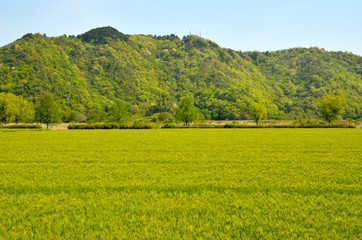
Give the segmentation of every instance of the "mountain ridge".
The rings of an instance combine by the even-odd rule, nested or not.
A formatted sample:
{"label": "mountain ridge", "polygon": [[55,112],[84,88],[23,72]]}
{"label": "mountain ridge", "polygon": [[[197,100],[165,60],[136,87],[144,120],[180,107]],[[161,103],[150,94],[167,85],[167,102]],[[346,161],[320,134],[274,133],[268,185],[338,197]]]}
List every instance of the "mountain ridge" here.
{"label": "mountain ridge", "polygon": [[242,52],[220,47],[210,40],[193,35],[180,38],[174,34],[163,36],[141,35],[126,35],[111,27],[95,28],[77,36],[46,37],[40,34],[27,34],[10,44],[0,48],[0,92],[9,92],[23,97],[34,104],[43,92],[52,92],[67,116],[73,110],[88,116],[95,112],[106,112],[114,102],[119,100],[128,106],[131,112],[149,116],[156,112],[174,112],[173,106],[185,95],[192,95],[195,99],[195,104],[207,119],[249,119],[249,107],[254,101],[267,106],[269,119],[297,119],[318,117],[318,100],[324,95],[330,93],[344,96],[348,101],[344,118],[362,118],[362,57],[346,52],[331,52],[318,48],[293,48],[284,50],[263,52]]}

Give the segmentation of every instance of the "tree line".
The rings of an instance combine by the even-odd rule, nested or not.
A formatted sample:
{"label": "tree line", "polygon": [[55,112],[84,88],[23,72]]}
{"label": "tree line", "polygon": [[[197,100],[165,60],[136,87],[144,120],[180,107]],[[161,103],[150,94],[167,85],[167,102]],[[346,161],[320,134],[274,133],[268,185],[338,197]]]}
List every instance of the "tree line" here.
{"label": "tree line", "polygon": [[[59,104],[55,100],[54,95],[46,91],[34,105],[21,97],[10,93],[0,93],[0,122],[5,124],[8,123],[29,123],[36,122],[46,124],[47,129],[50,124],[60,123],[64,120],[64,115]],[[196,107],[192,95],[182,97],[173,114],[166,112],[158,113],[158,120],[166,120],[171,121],[174,119],[187,125],[197,120],[206,119],[200,110]],[[329,123],[341,117],[345,109],[346,103],[345,99],[339,95],[328,94],[319,99],[319,111],[320,117]],[[116,122],[121,123],[129,121],[132,116],[130,109],[123,101],[117,101],[109,108],[108,112],[97,117],[97,122]],[[262,103],[253,103],[249,110],[251,118],[255,120],[256,124],[259,124],[261,120],[268,116],[268,110]],[[72,113],[66,120],[74,122],[87,122],[86,116],[81,117],[80,114],[75,112],[72,116]],[[96,122],[91,117],[89,122]]]}
{"label": "tree line", "polygon": [[0,123],[28,123],[37,122],[46,124],[47,128],[52,124],[61,122],[62,111],[59,104],[57,104],[52,93],[45,93],[35,105],[34,108],[33,104],[24,99],[20,96],[17,96],[11,93],[0,93]]}

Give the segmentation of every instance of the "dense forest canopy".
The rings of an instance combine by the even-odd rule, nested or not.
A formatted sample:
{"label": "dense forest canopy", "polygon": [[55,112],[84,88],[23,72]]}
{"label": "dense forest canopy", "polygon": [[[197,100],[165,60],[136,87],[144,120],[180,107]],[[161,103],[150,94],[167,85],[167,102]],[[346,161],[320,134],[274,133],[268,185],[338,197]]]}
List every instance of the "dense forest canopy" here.
{"label": "dense forest canopy", "polygon": [[362,118],[362,57],[347,52],[330,52],[317,48],[296,48],[271,52],[242,52],[220,47],[212,41],[193,35],[186,36],[181,39],[175,35],[163,36],[141,35],[126,35],[111,27],[96,28],[78,36],[47,37],[40,34],[27,34],[22,38],[0,49],[0,92],[13,94],[26,100],[35,106],[45,93],[53,93],[56,102],[61,106],[63,113],[63,121],[71,120],[74,115],[81,115],[83,119],[102,121],[114,106],[118,104],[127,109],[130,114],[150,115],[160,112],[175,113],[181,98],[192,95],[195,105],[206,119],[225,120],[252,119],[251,106],[258,104],[265,107],[268,119],[299,119],[318,118],[318,103],[323,96],[330,94],[341,96],[347,101],[343,117],[354,119]]}

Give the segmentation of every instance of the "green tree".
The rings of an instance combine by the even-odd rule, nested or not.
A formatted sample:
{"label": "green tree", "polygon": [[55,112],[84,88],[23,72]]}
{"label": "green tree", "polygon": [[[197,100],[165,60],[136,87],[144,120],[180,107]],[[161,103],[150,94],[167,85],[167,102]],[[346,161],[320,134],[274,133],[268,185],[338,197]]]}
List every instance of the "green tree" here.
{"label": "green tree", "polygon": [[198,109],[195,107],[193,98],[189,96],[186,96],[182,98],[178,107],[176,111],[175,118],[178,120],[183,122],[187,125],[191,122],[196,120],[198,115]]}
{"label": "green tree", "polygon": [[126,122],[128,119],[130,114],[128,110],[128,107],[124,103],[120,101],[116,101],[110,108],[109,112],[108,113],[108,121],[111,122],[117,122],[121,123],[122,122]]}
{"label": "green tree", "polygon": [[16,116],[15,114],[15,123],[28,123],[33,121],[34,119],[35,113],[33,105],[24,99],[20,97],[17,103],[18,107],[19,111],[18,109]]}
{"label": "green tree", "polygon": [[258,103],[253,103],[250,108],[250,113],[254,119],[257,125],[258,125],[263,118],[267,117],[267,111],[266,107],[262,104]]}
{"label": "green tree", "polygon": [[0,93],[0,121],[3,123],[7,123],[14,122],[15,118],[16,111],[18,110],[16,106],[15,101],[16,96],[14,94],[8,93]]}
{"label": "green tree", "polygon": [[95,108],[90,110],[89,111],[87,114],[87,122],[104,122],[107,118],[107,114],[103,109],[99,108]]}
{"label": "green tree", "polygon": [[345,109],[346,102],[344,98],[341,96],[339,96],[331,94],[328,94],[323,97],[322,97],[320,101],[319,112],[322,118],[328,122],[330,123],[332,121],[336,119],[342,115]]}
{"label": "green tree", "polygon": [[25,123],[33,121],[34,117],[34,109],[31,103],[30,103],[21,97],[15,95],[11,93],[0,93],[0,122],[7,123],[13,122],[16,123],[21,123],[19,122]]}
{"label": "green tree", "polygon": [[59,123],[61,118],[61,112],[60,107],[56,102],[52,93],[45,93],[41,98],[36,108],[36,119],[38,122],[45,123],[48,130],[49,125],[52,124]]}

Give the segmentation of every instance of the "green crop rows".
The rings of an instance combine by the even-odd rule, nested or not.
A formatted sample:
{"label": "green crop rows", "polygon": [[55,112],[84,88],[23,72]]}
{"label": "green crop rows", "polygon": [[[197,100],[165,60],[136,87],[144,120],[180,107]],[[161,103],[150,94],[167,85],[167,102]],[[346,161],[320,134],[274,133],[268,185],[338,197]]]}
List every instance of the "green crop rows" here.
{"label": "green crop rows", "polygon": [[362,131],[358,129],[180,129],[162,130],[91,130],[58,131],[0,130],[0,239],[179,239],[362,239]]}

